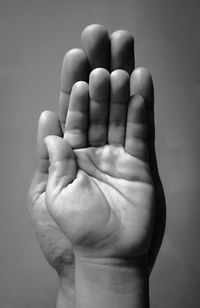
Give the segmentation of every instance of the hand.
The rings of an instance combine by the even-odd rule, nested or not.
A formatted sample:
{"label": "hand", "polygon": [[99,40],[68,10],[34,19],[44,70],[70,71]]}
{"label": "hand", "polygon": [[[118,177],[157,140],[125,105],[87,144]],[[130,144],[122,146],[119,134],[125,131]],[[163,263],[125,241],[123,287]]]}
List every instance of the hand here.
{"label": "hand", "polygon": [[[33,179],[29,194],[29,208],[36,232],[44,253],[46,257],[53,266],[62,276],[67,278],[69,285],[73,285],[74,279],[74,259],[71,245],[62,232],[49,215],[44,201],[47,176],[48,176],[48,156],[43,140],[48,134],[62,135],[59,122],[55,114],[51,112],[44,112],[41,116],[39,123],[38,132],[37,154],[38,166]],[[66,54],[63,63],[59,112],[60,123],[64,126],[71,89],[74,83],[78,80],[88,80],[88,76],[91,69],[100,66],[112,70],[120,68],[124,69],[131,73],[134,67],[134,56],[132,36],[125,31],[117,31],[112,34],[109,40],[106,30],[101,27],[95,26],[90,26],[82,33],[82,46],[84,47],[87,58],[81,50],[72,50]],[[157,169],[154,145],[154,134],[152,128],[151,132],[152,136],[149,138],[150,158],[150,166],[156,189],[156,206],[155,219],[151,244],[149,250],[149,269],[151,270],[161,243],[164,231],[165,221],[165,204],[164,195],[158,173]],[[148,120],[154,128],[153,111],[153,89],[152,80],[149,73],[144,69],[136,69],[133,73],[131,79],[131,93],[140,94],[145,98],[150,108]],[[91,39],[93,45],[88,43]],[[109,54],[109,44],[111,51]],[[103,46],[102,51],[99,46]]]}
{"label": "hand", "polygon": [[[134,258],[148,253],[149,245],[151,240],[154,212],[154,186],[148,162],[147,127],[147,112],[144,100],[139,96],[134,96],[129,102],[129,75],[121,70],[114,71],[111,75],[104,69],[98,68],[90,73],[89,88],[86,82],[77,82],[72,89],[66,123],[66,130],[63,138],[56,136],[50,136],[45,138],[50,158],[50,168],[46,191],[46,204],[51,214],[71,243],[76,252],[82,256],[98,258]],[[111,94],[109,89],[111,83]]]}
{"label": "hand", "polygon": [[103,27],[94,25],[86,28],[82,34],[82,46],[84,50],[78,49],[70,50],[65,56],[63,62],[61,81],[61,89],[59,107],[59,121],[55,113],[50,111],[46,111],[41,114],[38,126],[38,134],[36,152],[37,166],[29,191],[29,208],[30,214],[36,234],[42,248],[44,254],[49,263],[54,267],[60,276],[65,278],[70,286],[73,287],[74,281],[74,255],[71,245],[47,211],[45,201],[45,192],[49,166],[48,159],[48,154],[43,141],[46,136],[51,134],[61,136],[63,133],[61,127],[64,129],[69,99],[71,90],[74,83],[79,80],[83,80],[88,81],[90,70],[98,66],[108,68],[112,70],[116,69],[120,67],[131,73],[134,67],[134,54],[133,37],[126,31],[116,31],[109,37],[107,32]]}
{"label": "hand", "polygon": [[70,99],[65,128],[64,138],[57,136],[49,136],[45,138],[50,160],[49,175],[46,190],[46,204],[49,211],[73,246],[75,255],[76,281],[76,307],[121,307],[122,302],[126,307],[148,307],[148,269],[147,257],[151,238],[154,214],[155,191],[148,162],[149,162],[147,138],[147,111],[144,99],[140,96],[134,96],[129,100],[130,91],[129,86],[129,76],[124,70],[117,70],[111,73],[102,68],[97,68],[90,73],[89,85],[82,81],[77,82],[73,87]]}
{"label": "hand", "polygon": [[[128,72],[131,76],[130,82],[131,94],[138,94],[145,98],[148,111],[147,112],[147,121],[150,128],[148,132],[147,131],[149,154],[149,163],[155,187],[155,197],[156,201],[155,208],[155,215],[153,228],[152,239],[149,249],[148,256],[148,260],[149,274],[150,274],[157,256],[164,235],[166,215],[166,205],[164,193],[158,170],[154,144],[155,136],[154,111],[154,92],[152,79],[150,74],[145,68],[138,68],[134,70],[135,65],[134,54],[134,44],[132,35],[127,32],[122,30],[114,32],[111,36],[109,41],[107,32],[103,27],[96,25],[91,25],[84,30],[82,34],[82,46],[87,56],[89,67],[89,71],[97,67],[103,67],[111,71],[118,69],[123,69]],[[68,53],[66,56],[63,63],[61,86],[60,102],[59,111],[59,118],[63,128],[64,129],[70,94],[71,87],[75,81],[80,80],[88,80],[85,74],[85,79],[77,78],[70,78],[64,76],[68,76],[68,63],[72,62],[71,69],[78,61],[78,56],[75,51],[71,54],[72,58],[71,60]],[[71,82],[71,86],[67,87],[70,80]],[[85,67],[82,61],[81,67]]]}

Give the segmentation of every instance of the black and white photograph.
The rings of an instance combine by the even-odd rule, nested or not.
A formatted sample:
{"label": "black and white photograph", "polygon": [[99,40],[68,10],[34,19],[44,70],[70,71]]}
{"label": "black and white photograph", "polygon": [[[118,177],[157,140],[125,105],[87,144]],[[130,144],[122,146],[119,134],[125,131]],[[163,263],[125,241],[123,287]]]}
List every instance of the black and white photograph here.
{"label": "black and white photograph", "polygon": [[0,308],[198,308],[200,304],[200,77],[200,0],[194,0],[123,0],[0,0]]}

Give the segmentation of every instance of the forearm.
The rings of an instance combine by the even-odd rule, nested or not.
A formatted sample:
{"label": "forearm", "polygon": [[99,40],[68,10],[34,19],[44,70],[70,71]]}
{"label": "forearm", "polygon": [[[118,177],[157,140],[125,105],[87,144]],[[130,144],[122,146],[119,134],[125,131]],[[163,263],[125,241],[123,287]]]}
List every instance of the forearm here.
{"label": "forearm", "polygon": [[68,280],[63,277],[59,277],[59,283],[57,295],[55,308],[74,308],[75,306],[75,296],[74,285],[70,285],[68,281]]}
{"label": "forearm", "polygon": [[146,270],[142,267],[135,266],[132,262],[124,260],[95,260],[81,259],[77,258],[76,263],[75,294],[75,307],[78,308],[131,308],[149,308],[149,295],[148,276]]}

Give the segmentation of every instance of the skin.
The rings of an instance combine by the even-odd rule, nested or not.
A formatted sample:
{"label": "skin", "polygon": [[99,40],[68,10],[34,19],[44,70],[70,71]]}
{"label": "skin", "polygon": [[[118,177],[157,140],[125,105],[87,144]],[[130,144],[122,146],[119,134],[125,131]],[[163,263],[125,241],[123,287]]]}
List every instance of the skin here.
{"label": "skin", "polygon": [[[77,82],[72,89],[65,127],[64,137],[54,136],[49,136],[45,138],[50,160],[49,174],[46,190],[46,207],[74,248],[76,273],[75,277],[76,307],[122,307],[116,298],[113,306],[113,285],[109,283],[114,274],[121,287],[117,298],[127,307],[148,307],[147,268],[146,258],[150,244],[154,217],[155,191],[150,169],[148,164],[149,158],[147,140],[147,111],[144,99],[139,94],[130,98],[129,77],[128,73],[122,70],[115,70],[111,74],[103,68],[97,68],[92,71],[89,78],[89,85],[82,81]],[[108,286],[106,296],[94,296],[87,285],[95,286],[99,279],[108,282]],[[131,271],[132,275],[128,281],[129,289],[123,282],[129,275],[127,271]],[[142,273],[136,275],[137,261],[143,269]],[[102,292],[104,283],[99,283],[95,293]],[[112,269],[108,275],[106,266]],[[133,291],[130,286],[138,285]],[[143,296],[136,296],[139,292]],[[99,263],[101,269],[99,274]]]}
{"label": "skin", "polygon": [[[162,187],[158,173],[155,153],[154,142],[153,89],[153,85],[151,77],[149,73],[146,69],[139,68],[134,70],[134,44],[132,36],[127,31],[116,31],[109,37],[107,31],[101,26],[97,25],[93,25],[88,27],[83,31],[81,40],[83,50],[79,49],[72,50],[65,55],[63,62],[61,81],[61,88],[59,104],[59,119],[54,112],[47,111],[43,112],[39,120],[36,152],[37,160],[37,167],[32,182],[29,193],[29,209],[35,231],[45,256],[49,262],[56,270],[60,277],[64,278],[69,286],[73,289],[74,279],[74,253],[71,244],[50,215],[46,207],[46,189],[48,177],[49,157],[47,149],[44,143],[44,138],[49,135],[53,135],[63,137],[63,133],[69,137],[69,129],[67,128],[65,133],[65,122],[66,118],[73,85],[79,80],[88,81],[91,70],[97,67],[102,67],[110,71],[118,69],[122,69],[126,71],[130,74],[131,94],[139,94],[144,98],[146,111],[146,121],[147,131],[146,142],[148,149],[148,165],[150,172],[150,176],[153,180],[153,184],[155,199],[154,221],[151,226],[152,236],[148,241],[146,256],[147,254],[149,273],[154,263],[163,237],[165,222],[165,201]],[[111,128],[105,134],[110,143],[116,138],[111,132],[116,130]],[[93,134],[91,126],[86,139],[91,140]],[[117,149],[119,152],[124,146],[122,139],[123,134],[122,132],[120,142],[122,147]],[[72,149],[76,148],[73,143],[73,136],[71,139]],[[110,154],[109,160],[113,159],[112,155],[116,149]],[[70,118],[66,121],[66,127],[70,122]],[[105,46],[100,50],[99,46]],[[88,153],[88,147],[86,151]]]}
{"label": "skin", "polygon": [[46,190],[46,205],[52,216],[61,228],[78,255],[91,258],[134,258],[147,253],[151,237],[154,214],[154,198],[155,194],[153,181],[148,163],[148,150],[146,132],[146,109],[144,99],[140,96],[134,96],[129,100],[129,77],[127,73],[121,70],[114,71],[110,76],[108,71],[102,68],[97,68],[90,73],[89,84],[80,81],[73,86],[65,128],[64,138],[57,136],[48,136],[44,139],[48,149],[50,161],[49,175]]}

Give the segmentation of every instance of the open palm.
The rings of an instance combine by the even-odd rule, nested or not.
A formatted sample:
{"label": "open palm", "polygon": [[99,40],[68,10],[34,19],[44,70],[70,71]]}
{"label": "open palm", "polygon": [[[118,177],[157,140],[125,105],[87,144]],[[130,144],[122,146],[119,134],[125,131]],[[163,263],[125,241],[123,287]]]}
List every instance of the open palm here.
{"label": "open palm", "polygon": [[88,81],[89,71],[96,67],[104,67],[113,70],[120,67],[131,73],[134,67],[134,59],[133,36],[126,31],[118,31],[114,32],[110,39],[106,30],[102,26],[96,25],[87,27],[83,32],[82,37],[82,44],[83,50],[79,49],[71,49],[65,56],[63,62],[61,81],[61,90],[59,102],[59,119],[53,111],[46,111],[41,114],[38,126],[38,134],[36,152],[37,166],[29,191],[29,210],[34,229],[44,254],[49,263],[53,266],[60,276],[64,276],[68,281],[70,285],[74,283],[74,253],[70,243],[59,227],[52,218],[47,209],[45,201],[46,187],[48,175],[49,159],[47,151],[44,142],[44,138],[49,135],[63,136],[63,133],[71,90],[74,83],[79,80]]}
{"label": "open palm", "polygon": [[[51,163],[47,187],[46,198],[47,206],[51,214],[75,249],[86,255],[101,257],[126,257],[130,258],[147,253],[151,238],[154,213],[154,188],[148,163],[148,153],[146,129],[146,109],[144,100],[139,96],[132,97],[129,102],[129,76],[125,71],[117,70],[110,75],[105,69],[98,68],[90,74],[89,88],[85,82],[79,82],[74,85],[70,99],[69,109],[66,122],[66,130],[64,139],[57,136],[50,136],[46,138],[46,142],[50,157]],[[125,113],[128,104],[128,114]]]}
{"label": "open palm", "polygon": [[[118,68],[122,68],[130,74],[134,68],[134,60],[133,39],[131,35],[125,31],[117,31],[113,33],[109,39],[107,31],[102,26],[94,25],[84,29],[82,37],[82,45],[85,53],[79,49],[75,49],[67,53],[64,59],[62,72],[60,101],[59,108],[59,121],[55,113],[48,111],[41,114],[38,129],[37,158],[38,164],[29,192],[29,208],[34,227],[36,233],[44,254],[49,262],[61,276],[65,276],[68,280],[70,285],[74,283],[74,253],[71,244],[49,213],[46,207],[46,188],[48,176],[49,159],[48,154],[43,142],[44,138],[49,135],[54,135],[62,137],[63,133],[60,127],[60,122],[64,129],[66,116],[71,89],[74,83],[79,80],[83,80],[88,81],[88,75],[90,70],[96,67],[104,67],[112,71]],[[149,163],[156,191],[156,210],[152,238],[149,249],[149,270],[150,272],[159,250],[163,235],[165,223],[165,204],[164,195],[157,168],[154,145],[153,95],[153,86],[151,77],[147,70],[141,69],[137,69],[133,71],[130,82],[131,86],[131,93],[139,94],[143,96],[148,106],[148,119],[148,137]],[[83,149],[74,151],[76,154]],[[116,129],[116,135],[120,132]],[[89,147],[84,150],[89,151]]]}

